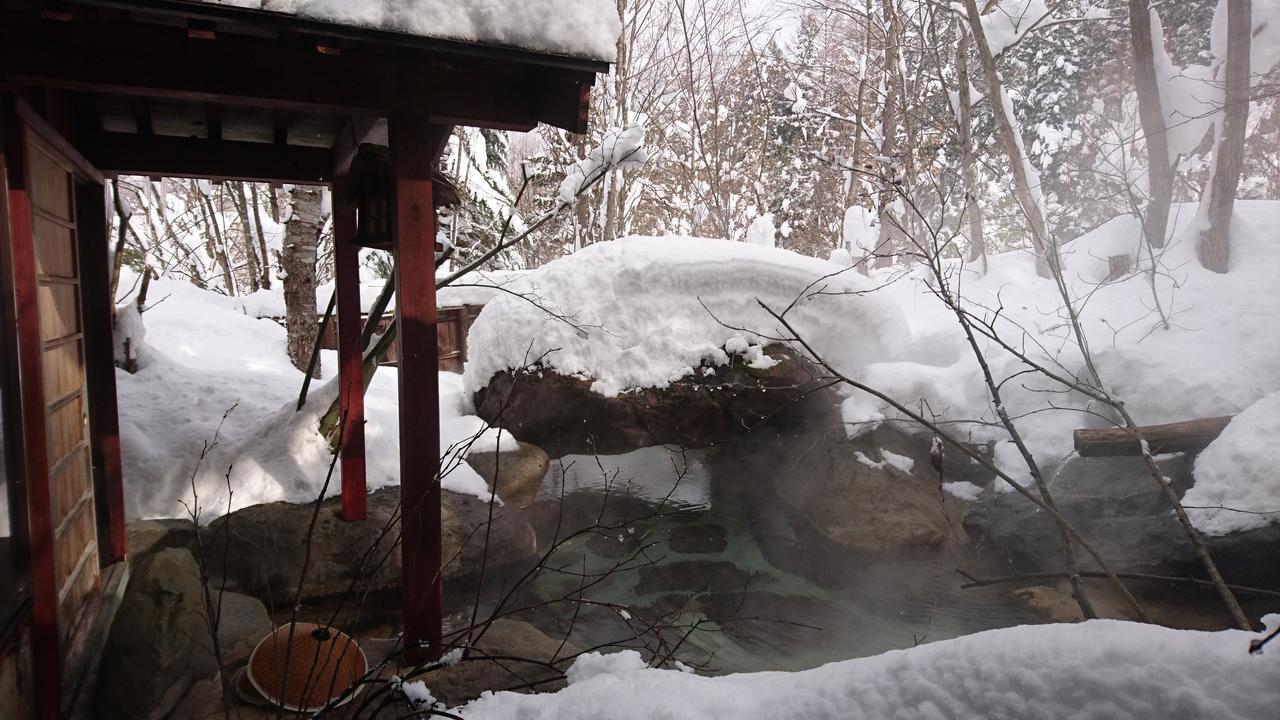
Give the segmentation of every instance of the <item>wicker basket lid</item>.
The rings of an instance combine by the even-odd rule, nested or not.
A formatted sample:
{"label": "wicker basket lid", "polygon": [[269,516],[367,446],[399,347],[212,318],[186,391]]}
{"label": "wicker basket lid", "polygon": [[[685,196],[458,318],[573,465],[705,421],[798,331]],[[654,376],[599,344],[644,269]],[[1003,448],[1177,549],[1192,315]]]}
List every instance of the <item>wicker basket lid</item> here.
{"label": "wicker basket lid", "polygon": [[[366,674],[368,667],[367,658],[352,638],[336,629],[309,623],[280,626],[257,645],[250,658],[247,670],[248,681],[273,705],[278,705],[288,710],[317,711],[340,695]],[[351,699],[357,693],[351,693],[340,705]]]}

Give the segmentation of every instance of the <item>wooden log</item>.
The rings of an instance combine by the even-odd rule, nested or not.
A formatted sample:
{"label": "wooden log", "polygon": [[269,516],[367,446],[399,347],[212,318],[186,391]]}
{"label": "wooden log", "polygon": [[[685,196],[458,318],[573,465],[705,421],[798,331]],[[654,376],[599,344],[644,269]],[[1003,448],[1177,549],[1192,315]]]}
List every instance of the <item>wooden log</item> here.
{"label": "wooden log", "polygon": [[[1166,424],[1140,427],[1140,431],[1147,442],[1153,454],[1180,452],[1198,452],[1206,447],[1221,434],[1231,420],[1231,416],[1223,416]],[[1132,433],[1124,428],[1107,428],[1103,429],[1076,429],[1073,434],[1075,450],[1083,457],[1101,457],[1134,456],[1141,454],[1141,447]]]}

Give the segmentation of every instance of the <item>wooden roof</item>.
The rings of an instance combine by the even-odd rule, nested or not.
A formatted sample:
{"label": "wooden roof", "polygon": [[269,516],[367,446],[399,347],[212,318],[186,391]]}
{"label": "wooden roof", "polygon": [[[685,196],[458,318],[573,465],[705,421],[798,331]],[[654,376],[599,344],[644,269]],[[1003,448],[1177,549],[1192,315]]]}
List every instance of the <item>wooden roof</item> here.
{"label": "wooden roof", "polygon": [[104,173],[233,178],[300,183],[327,183],[344,168],[361,142],[385,142],[385,118],[394,112],[418,115],[431,124],[439,152],[453,124],[525,131],[542,122],[576,132],[585,132],[590,88],[606,63],[329,23],[251,9],[168,0],[117,2],[110,0],[0,0],[0,84],[34,94],[45,115]]}

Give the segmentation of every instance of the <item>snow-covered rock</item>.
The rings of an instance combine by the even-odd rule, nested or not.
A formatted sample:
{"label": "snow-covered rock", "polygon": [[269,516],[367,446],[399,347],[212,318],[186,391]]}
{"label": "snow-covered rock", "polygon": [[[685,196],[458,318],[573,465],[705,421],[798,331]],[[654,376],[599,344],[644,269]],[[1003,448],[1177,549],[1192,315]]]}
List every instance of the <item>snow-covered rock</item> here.
{"label": "snow-covered rock", "polygon": [[591,378],[593,391],[610,397],[632,388],[665,387],[705,364],[721,365],[729,361],[724,349],[732,340],[758,346],[787,333],[758,303],[780,312],[795,303],[786,318],[833,366],[853,372],[870,363],[889,359],[910,341],[901,309],[887,298],[856,293],[872,288],[870,282],[852,270],[783,250],[720,240],[679,237],[635,237],[596,244],[530,272],[525,279],[542,307],[522,297],[505,296],[492,301],[470,329],[468,362],[464,374],[469,393],[482,388],[498,372],[527,366],[536,360],[562,374]]}
{"label": "snow-covered rock", "polygon": [[1193,524],[1207,535],[1219,535],[1256,528],[1280,521],[1280,474],[1277,461],[1277,441],[1280,437],[1280,392],[1272,392],[1233,418],[1221,435],[1198,456],[1194,468],[1195,485],[1182,498]]}

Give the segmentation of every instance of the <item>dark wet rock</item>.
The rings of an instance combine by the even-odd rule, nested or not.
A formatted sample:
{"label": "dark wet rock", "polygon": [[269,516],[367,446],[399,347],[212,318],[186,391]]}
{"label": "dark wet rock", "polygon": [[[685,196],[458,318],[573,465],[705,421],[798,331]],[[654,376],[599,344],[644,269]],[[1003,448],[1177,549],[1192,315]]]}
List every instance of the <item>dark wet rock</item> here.
{"label": "dark wet rock", "polygon": [[168,549],[159,552],[137,567],[115,618],[103,655],[95,703],[99,717],[109,720],[113,718],[164,718],[179,703],[198,677],[210,677],[217,673],[217,663],[206,653],[194,652],[200,639],[209,640],[205,623],[199,569],[190,552],[180,549]]}
{"label": "dark wet rock", "polygon": [[489,452],[472,452],[467,455],[466,462],[493,488],[496,480],[496,489],[500,498],[523,508],[529,506],[535,498],[549,467],[550,461],[546,452],[534,445],[517,441],[516,448],[499,453]]}
{"label": "dark wet rock", "polygon": [[681,525],[670,529],[669,543],[672,551],[681,553],[696,554],[707,554],[723,552],[727,546],[726,530],[723,525],[703,524]]}
{"label": "dark wet rock", "polygon": [[155,520],[139,520],[128,523],[126,527],[129,558],[135,563],[158,552],[167,548],[183,548],[196,552],[195,527],[191,520],[179,519],[157,519]]}
{"label": "dark wet rock", "polygon": [[[529,623],[507,619],[495,620],[475,646],[470,658],[452,666],[432,671],[421,676],[435,698],[451,708],[473,700],[485,692],[516,688],[522,692],[553,692],[564,687],[566,683],[557,677],[573,662],[563,658],[571,658],[580,651],[572,644],[562,644],[561,639],[550,637]],[[484,655],[524,659],[528,662],[516,660],[491,661],[482,659]],[[521,687],[536,682],[536,687]],[[554,668],[545,666],[552,663]]]}
{"label": "dark wet rock", "polygon": [[[885,427],[851,440],[844,437],[842,429],[822,429],[800,438],[801,442],[788,444],[795,459],[780,466],[787,469],[774,477],[777,498],[792,507],[822,535],[843,547],[865,550],[918,547],[937,547],[965,539],[949,518],[958,516],[954,501],[940,491],[940,483],[928,460],[928,441]],[[910,468],[896,466],[887,452],[910,459]]]}
{"label": "dark wet rock", "polygon": [[544,448],[554,455],[597,452],[609,454],[668,443],[690,447],[705,446],[739,437],[766,419],[782,422],[803,418],[820,409],[827,413],[835,401],[830,393],[820,390],[823,374],[816,366],[781,345],[766,347],[766,353],[779,362],[766,370],[752,369],[737,355],[728,365],[712,368],[708,376],[701,368],[664,388],[647,388],[610,398],[591,391],[591,379],[562,375],[547,369],[497,374],[474,397],[478,415],[494,425],[501,415],[503,426],[519,438]]}
{"label": "dark wet rock", "polygon": [[[204,532],[216,578],[222,576],[222,561],[225,556],[228,587],[276,603],[286,604],[293,599],[307,547],[307,536],[315,506],[280,502],[247,507],[215,521]],[[352,589],[375,591],[399,587],[401,571],[400,552],[393,549],[398,533],[399,487],[388,487],[369,494],[367,520],[350,522],[341,519],[341,497],[328,498],[321,504],[312,539],[303,599],[347,594]],[[489,505],[476,497],[444,491],[442,505],[442,540],[446,582],[473,581],[480,567],[489,515]],[[495,573],[528,560],[537,550],[535,534],[521,510],[511,502],[493,508],[493,523],[489,530],[487,568]]]}
{"label": "dark wet rock", "polygon": [[[190,717],[189,708],[210,698],[220,698],[221,686],[217,680],[219,668],[208,629],[205,601],[198,563],[187,549],[168,547],[139,562],[116,615],[103,654],[95,701],[99,718],[141,718]],[[224,593],[221,599],[222,613],[217,633],[224,667],[231,668],[246,661],[255,644],[269,633],[273,626],[261,601],[235,593]]]}
{"label": "dark wet rock", "polygon": [[[1140,458],[1074,458],[1068,460],[1052,479],[1051,487],[1058,510],[1100,551],[1115,570],[1162,575],[1204,577],[1203,569],[1163,490],[1155,484]],[[962,523],[984,550],[1005,558],[1014,573],[1060,571],[1063,567],[1060,535],[1052,520],[1025,499],[1011,492],[978,503],[966,513]],[[1211,553],[1228,582],[1272,588],[1280,587],[1280,566],[1259,559],[1280,555],[1280,526],[1275,526],[1219,537],[1205,538]],[[1190,459],[1178,454],[1159,458],[1160,469],[1180,496],[1193,484]],[[1084,570],[1099,569],[1084,553],[1078,553]]]}

